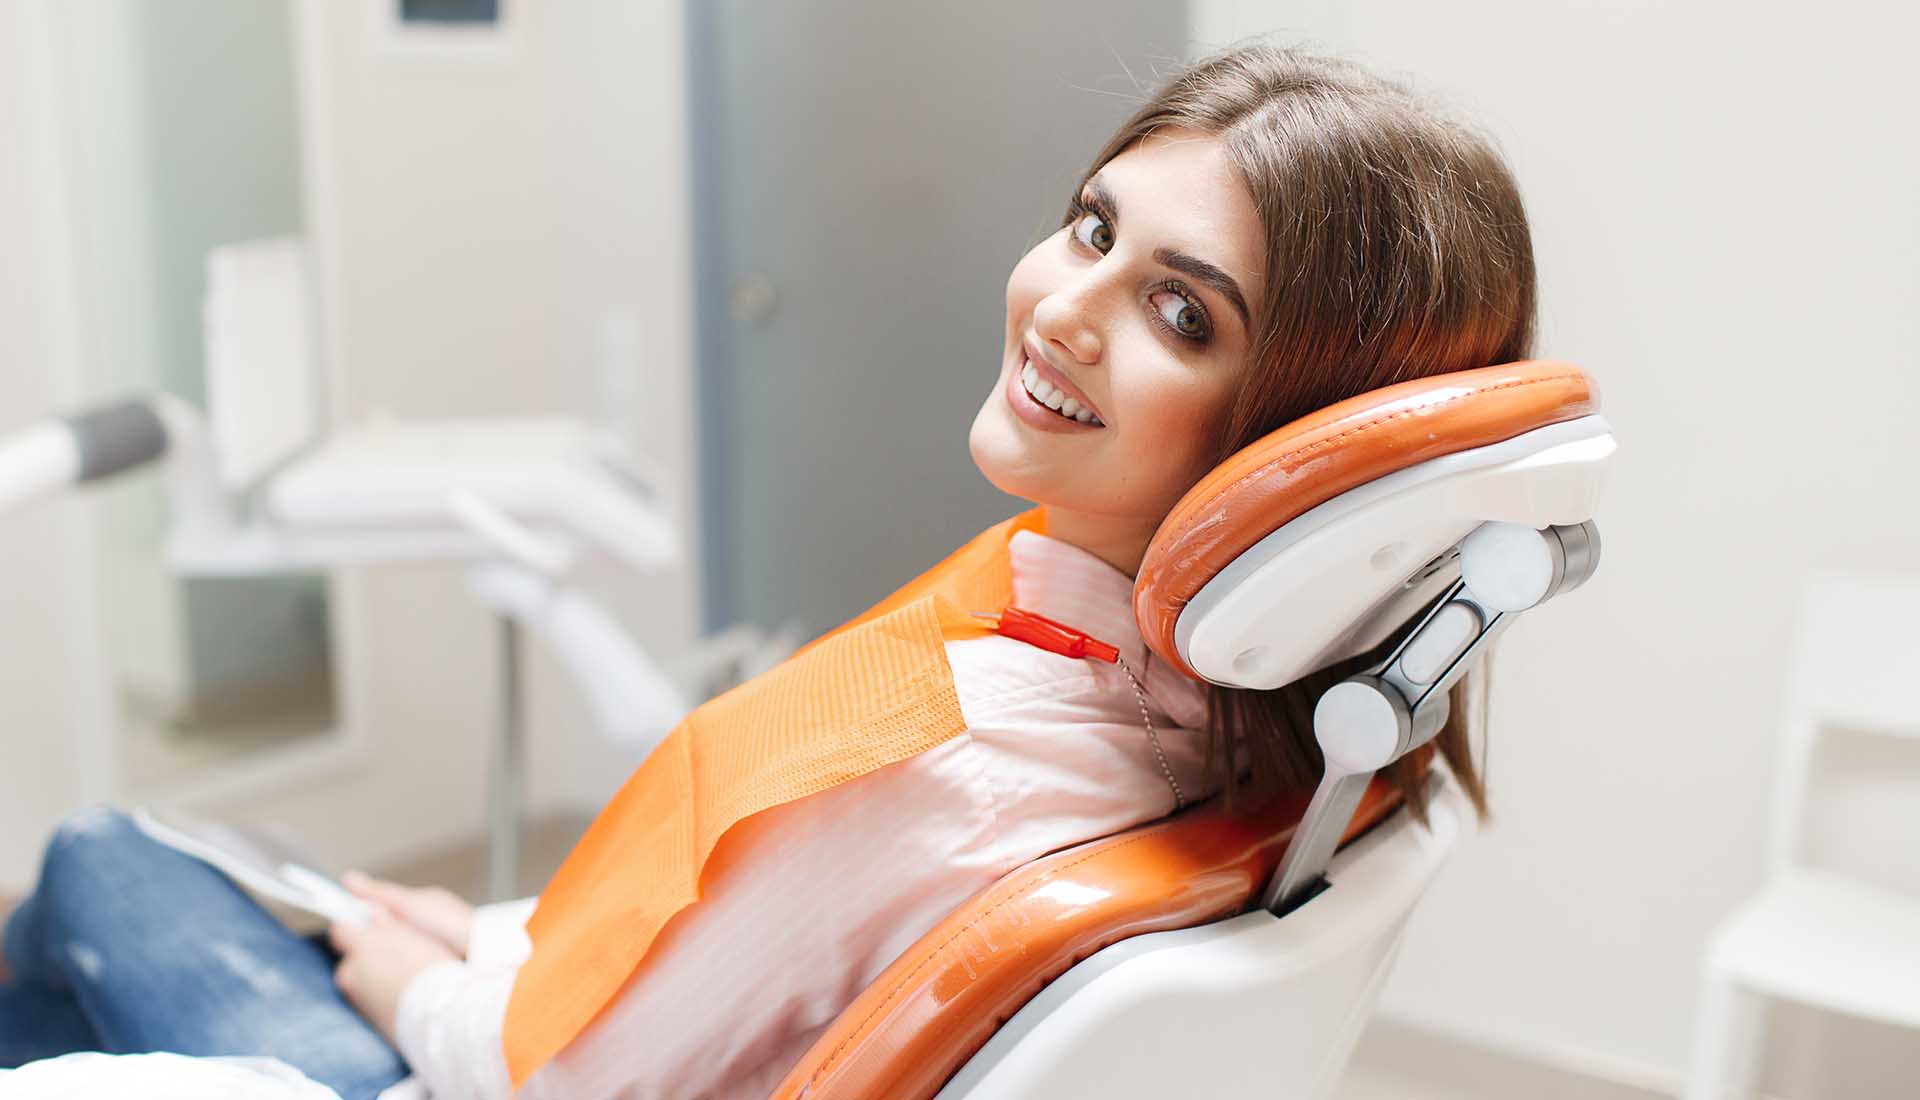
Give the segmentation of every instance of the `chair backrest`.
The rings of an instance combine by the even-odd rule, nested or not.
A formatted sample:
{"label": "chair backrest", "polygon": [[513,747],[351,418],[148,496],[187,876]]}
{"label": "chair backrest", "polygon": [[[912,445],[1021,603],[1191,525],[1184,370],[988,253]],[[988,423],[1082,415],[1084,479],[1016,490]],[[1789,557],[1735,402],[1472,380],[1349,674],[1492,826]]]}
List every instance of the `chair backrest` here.
{"label": "chair backrest", "polygon": [[[1228,813],[1217,799],[1177,815],[1047,856],[1010,874],[956,910],[892,963],[839,1017],[773,1094],[776,1100],[926,1100],[1029,999],[1080,961],[1129,937],[1198,925],[1242,912],[1268,880],[1307,803],[1304,790],[1239,813]],[[1356,814],[1348,835],[1359,835],[1397,808],[1398,796],[1383,782],[1374,783]]]}
{"label": "chair backrest", "polygon": [[1411,912],[1473,815],[1450,775],[1434,770],[1425,828],[1402,810],[1342,850],[1329,867],[1330,888],[1280,920],[1262,908],[1211,925],[1137,937],[1114,945],[1078,965],[1021,1008],[940,1092],[936,1100],[1047,1100],[1081,1096],[1113,1100],[1160,1100],[1167,1097],[1273,1097],[1288,1100],[1325,1100],[1337,1083],[1384,987]]}
{"label": "chair backrest", "polygon": [[1821,734],[1830,729],[1920,739],[1920,630],[1920,577],[1824,572],[1811,575],[1804,586],[1797,625],[1772,812],[1772,859],[1777,870],[1794,862],[1805,809],[1809,772]]}
{"label": "chair backrest", "polygon": [[[1309,801],[1305,790],[1231,813],[1216,799],[1167,818],[1037,859],[971,898],[899,956],[839,1017],[774,1092],[774,1100],[884,1097],[888,1100],[926,1100],[1037,991],[1098,950],[1145,933],[1190,927],[1242,912],[1267,882]],[[1376,781],[1354,815],[1350,838],[1380,823],[1401,801],[1384,781]]]}

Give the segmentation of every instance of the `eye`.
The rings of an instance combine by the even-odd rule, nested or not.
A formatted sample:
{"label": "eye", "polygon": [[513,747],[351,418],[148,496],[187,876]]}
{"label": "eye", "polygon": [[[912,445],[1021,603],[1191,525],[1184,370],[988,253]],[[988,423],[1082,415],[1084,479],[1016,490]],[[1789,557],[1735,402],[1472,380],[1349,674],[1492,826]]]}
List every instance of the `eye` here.
{"label": "eye", "polygon": [[1110,251],[1114,243],[1114,232],[1110,224],[1099,213],[1085,209],[1074,223],[1072,233],[1081,244],[1094,250],[1103,255]]}
{"label": "eye", "polygon": [[1149,303],[1159,320],[1168,328],[1179,335],[1197,341],[1206,341],[1211,332],[1209,320],[1205,310],[1198,302],[1183,292],[1171,288],[1154,292],[1149,299]]}

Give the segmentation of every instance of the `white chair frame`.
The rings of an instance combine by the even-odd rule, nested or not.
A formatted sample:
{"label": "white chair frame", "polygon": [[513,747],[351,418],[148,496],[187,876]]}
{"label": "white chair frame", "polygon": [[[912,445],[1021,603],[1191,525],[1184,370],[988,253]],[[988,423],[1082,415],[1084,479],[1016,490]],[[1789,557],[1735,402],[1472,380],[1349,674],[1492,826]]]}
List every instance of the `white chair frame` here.
{"label": "white chair frame", "polygon": [[1768,1003],[1777,998],[1847,1015],[1920,1029],[1920,901],[1846,876],[1801,864],[1799,849],[1815,752],[1828,729],[1920,740],[1920,578],[1826,573],[1811,577],[1805,588],[1780,748],[1780,765],[1772,799],[1768,884],[1725,921],[1711,938],[1703,965],[1702,994],[1686,1100],[1745,1100],[1758,1094]]}

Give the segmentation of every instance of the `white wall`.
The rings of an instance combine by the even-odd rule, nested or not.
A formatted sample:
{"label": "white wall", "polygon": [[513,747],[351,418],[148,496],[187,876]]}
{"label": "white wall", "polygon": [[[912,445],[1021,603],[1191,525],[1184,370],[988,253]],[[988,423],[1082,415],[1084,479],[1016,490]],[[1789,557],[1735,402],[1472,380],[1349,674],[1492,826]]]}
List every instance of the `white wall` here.
{"label": "white wall", "polygon": [[[1418,915],[1385,1011],[1482,1044],[1665,1085],[1685,1068],[1700,955],[1708,931],[1761,882],[1766,802],[1798,580],[1812,566],[1883,567],[1920,575],[1920,513],[1910,506],[1920,461],[1920,207],[1920,144],[1911,139],[1910,49],[1920,18],[1903,6],[1426,4],[1383,0],[1340,6],[1195,0],[1195,37],[1202,49],[1271,29],[1281,41],[1313,41],[1410,78],[1494,131],[1512,160],[1531,210],[1543,292],[1542,354],[1578,361],[1596,374],[1623,449],[1600,516],[1607,554],[1592,585],[1520,624],[1499,655],[1490,772],[1497,817],[1492,828],[1464,850]],[[1801,1053],[1773,1070],[1784,1095],[1908,1095],[1920,1062],[1886,1041],[1874,1066],[1843,1065],[1833,1042],[1791,1042]],[[1862,862],[1904,868],[1908,886],[1920,888],[1920,829],[1888,799]]]}
{"label": "white wall", "polygon": [[[31,867],[34,848],[15,839],[43,833],[45,823],[83,796],[85,763],[73,750],[88,716],[88,690],[80,669],[92,664],[90,624],[74,619],[89,568],[86,542],[73,505],[67,502],[0,517],[0,883],[24,882]],[[63,306],[44,277],[49,258],[43,233],[50,211],[41,181],[51,136],[35,125],[46,82],[38,23],[20,0],[0,0],[0,169],[0,238],[9,256],[0,265],[0,434],[13,430],[69,397],[60,369],[71,353],[54,321]]]}

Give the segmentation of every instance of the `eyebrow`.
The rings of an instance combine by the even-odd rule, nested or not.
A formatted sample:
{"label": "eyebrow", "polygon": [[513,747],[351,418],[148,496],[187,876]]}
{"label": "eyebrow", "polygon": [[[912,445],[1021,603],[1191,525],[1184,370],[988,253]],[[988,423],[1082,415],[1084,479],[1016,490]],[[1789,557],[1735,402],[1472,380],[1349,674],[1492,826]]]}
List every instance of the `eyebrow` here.
{"label": "eyebrow", "polygon": [[1186,274],[1212,288],[1228,299],[1239,314],[1244,325],[1250,326],[1250,314],[1244,298],[1235,280],[1225,272],[1213,264],[1182,252],[1163,248],[1154,251],[1154,258],[1163,265]]}
{"label": "eyebrow", "polygon": [[[1185,274],[1211,288],[1226,298],[1239,314],[1243,323],[1250,326],[1250,313],[1244,297],[1236,281],[1218,266],[1187,253],[1168,248],[1154,250],[1153,258],[1162,265]],[[1087,182],[1086,189],[1092,205],[1104,207],[1117,226],[1119,219],[1119,204],[1116,197],[1097,175]]]}

